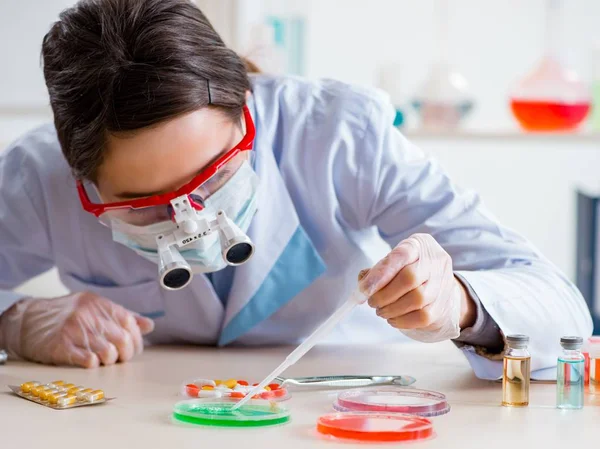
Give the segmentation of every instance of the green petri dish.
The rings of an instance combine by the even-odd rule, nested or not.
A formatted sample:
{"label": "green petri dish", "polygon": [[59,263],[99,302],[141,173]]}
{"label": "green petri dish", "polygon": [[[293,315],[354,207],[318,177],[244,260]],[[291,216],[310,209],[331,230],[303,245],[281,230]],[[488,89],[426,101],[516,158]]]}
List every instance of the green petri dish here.
{"label": "green petri dish", "polygon": [[237,400],[224,399],[204,398],[181,401],[175,404],[173,411],[173,418],[181,422],[204,426],[233,427],[255,427],[270,426],[287,423],[290,419],[290,411],[280,403],[276,403],[258,399],[249,402],[236,410],[231,410]]}

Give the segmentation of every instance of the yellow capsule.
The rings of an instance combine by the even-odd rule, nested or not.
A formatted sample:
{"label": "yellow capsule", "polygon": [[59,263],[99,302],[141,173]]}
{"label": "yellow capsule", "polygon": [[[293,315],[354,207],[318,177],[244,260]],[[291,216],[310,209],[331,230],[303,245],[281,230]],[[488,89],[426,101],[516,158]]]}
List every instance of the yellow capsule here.
{"label": "yellow capsule", "polygon": [[27,394],[31,393],[32,388],[36,387],[40,385],[40,383],[35,381],[31,381],[29,382],[23,383],[20,388],[21,388],[21,392]]}
{"label": "yellow capsule", "polygon": [[31,395],[35,397],[39,397],[40,393],[47,388],[47,387],[43,385],[39,385],[34,387],[31,389]]}
{"label": "yellow capsule", "polygon": [[235,379],[229,379],[224,382],[225,386],[226,386],[231,389],[233,389],[237,384],[237,380]]}
{"label": "yellow capsule", "polygon": [[57,403],[58,407],[66,407],[74,404],[78,401],[75,395],[66,395],[66,396],[58,398]]}
{"label": "yellow capsule", "polygon": [[39,399],[43,401],[47,400],[48,394],[55,392],[50,388],[49,387],[45,387],[44,389],[40,391],[38,395]]}
{"label": "yellow capsule", "polygon": [[75,394],[79,391],[83,390],[85,388],[82,386],[77,386],[75,387],[69,388],[67,391],[68,394]]}
{"label": "yellow capsule", "polygon": [[60,387],[62,391],[67,391],[71,388],[75,387],[75,385],[71,383],[67,384],[64,384]]}
{"label": "yellow capsule", "polygon": [[61,386],[64,385],[64,381],[60,380],[56,380],[58,381],[53,381],[52,384],[57,386]]}
{"label": "yellow capsule", "polygon": [[218,380],[214,380],[216,386],[218,386],[222,384],[223,384],[223,381],[221,380],[216,379]]}
{"label": "yellow capsule", "polygon": [[92,392],[94,390],[90,388],[86,388],[75,393],[77,399],[80,400],[85,400],[85,395]]}
{"label": "yellow capsule", "polygon": [[268,391],[271,391],[271,388],[269,386],[265,386],[264,389]]}
{"label": "yellow capsule", "polygon": [[101,390],[95,390],[89,393],[86,393],[85,398],[86,402],[96,402],[100,400],[104,399],[104,392]]}
{"label": "yellow capsule", "polygon": [[45,386],[43,388],[39,390],[36,396],[41,400],[46,400],[43,398],[47,397],[47,395],[50,391],[48,390],[52,390],[49,387]]}
{"label": "yellow capsule", "polygon": [[58,392],[48,395],[48,402],[55,405],[57,404],[59,399],[65,397],[67,397],[67,393],[61,392]]}

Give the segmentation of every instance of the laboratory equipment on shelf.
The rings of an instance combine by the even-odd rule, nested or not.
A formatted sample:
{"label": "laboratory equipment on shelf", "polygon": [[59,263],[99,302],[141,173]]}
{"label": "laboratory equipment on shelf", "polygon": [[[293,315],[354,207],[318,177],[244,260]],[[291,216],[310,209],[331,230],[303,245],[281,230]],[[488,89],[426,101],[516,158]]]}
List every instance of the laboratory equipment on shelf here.
{"label": "laboratory equipment on shelf", "polygon": [[513,114],[523,129],[527,131],[570,131],[576,129],[586,118],[590,110],[591,98],[589,87],[582,81],[577,73],[566,65],[561,54],[560,48],[562,5],[562,0],[547,0],[546,46],[544,55],[541,60],[529,74],[516,83],[510,94],[510,106]]}
{"label": "laboratory equipment on shelf", "polygon": [[448,0],[437,0],[435,22],[437,55],[423,83],[412,100],[412,105],[418,114],[421,128],[428,131],[442,131],[455,130],[474,107],[474,102],[467,80],[453,65],[450,61],[448,47],[449,38],[448,27]]}

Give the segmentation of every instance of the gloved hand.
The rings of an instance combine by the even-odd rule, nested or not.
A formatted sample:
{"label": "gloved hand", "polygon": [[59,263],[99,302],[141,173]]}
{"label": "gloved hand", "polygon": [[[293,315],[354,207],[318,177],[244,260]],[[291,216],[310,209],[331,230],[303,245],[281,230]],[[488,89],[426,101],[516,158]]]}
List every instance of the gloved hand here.
{"label": "gloved hand", "polygon": [[138,315],[108,300],[90,292],[85,292],[54,299],[26,299],[17,303],[0,316],[0,339],[9,355],[47,364],[64,365],[75,365],[87,368],[98,367],[101,363],[107,365],[129,360],[144,349],[142,336],[154,330],[153,320]]}
{"label": "gloved hand", "polygon": [[475,306],[461,282],[454,276],[451,258],[432,236],[427,234],[416,234],[402,242],[372,268],[359,276],[359,287],[362,293],[369,297],[368,304],[377,310],[377,315],[387,320],[390,325],[399,329],[412,339],[427,342],[436,342],[459,337],[461,327],[470,327],[475,319]]}

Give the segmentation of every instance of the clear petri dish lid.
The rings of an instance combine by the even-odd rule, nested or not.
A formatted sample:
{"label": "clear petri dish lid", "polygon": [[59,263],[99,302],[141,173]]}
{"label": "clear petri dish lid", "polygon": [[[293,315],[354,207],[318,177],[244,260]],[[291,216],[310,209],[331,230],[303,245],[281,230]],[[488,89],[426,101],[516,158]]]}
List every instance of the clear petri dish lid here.
{"label": "clear petri dish lid", "polygon": [[207,426],[232,427],[252,427],[271,426],[285,423],[290,420],[290,410],[281,404],[259,399],[253,399],[236,410],[231,409],[238,401],[234,399],[224,398],[219,399],[205,398],[181,401],[175,404],[173,410],[173,418],[178,421],[191,424]]}
{"label": "clear petri dish lid", "polygon": [[399,413],[425,417],[439,416],[449,412],[450,408],[445,395],[432,391],[409,388],[388,387],[387,388],[352,390],[341,392],[338,396],[333,406],[336,411],[345,412],[376,412]]}
{"label": "clear petri dish lid", "polygon": [[434,434],[432,422],[426,418],[394,413],[348,412],[350,413],[338,413],[321,416],[317,422],[317,431],[323,435],[343,439],[375,442],[406,441],[414,441],[432,438]]}

